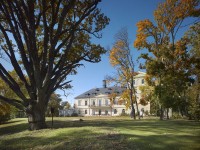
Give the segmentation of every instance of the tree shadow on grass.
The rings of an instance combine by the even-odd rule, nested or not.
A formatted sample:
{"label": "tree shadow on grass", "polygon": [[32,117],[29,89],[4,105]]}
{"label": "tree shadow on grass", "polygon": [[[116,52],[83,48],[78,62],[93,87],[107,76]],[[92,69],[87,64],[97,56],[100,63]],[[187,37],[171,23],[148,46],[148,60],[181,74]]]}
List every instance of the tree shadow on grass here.
{"label": "tree shadow on grass", "polygon": [[14,123],[21,122],[21,120],[11,120],[13,121],[9,121],[1,123],[0,124],[1,125],[10,124]]}
{"label": "tree shadow on grass", "polygon": [[7,135],[8,134],[12,134],[22,132],[26,130],[28,130],[28,123],[20,123],[22,124],[17,124],[9,126],[0,127],[0,136]]}
{"label": "tree shadow on grass", "polygon": [[[2,150],[7,149],[11,150],[18,149],[31,149],[56,150],[60,149],[65,150],[89,150],[87,149],[96,150],[94,149],[102,150],[106,149],[113,150],[130,150],[141,149],[139,150],[148,149],[187,149],[193,150],[194,149],[198,149],[199,147],[198,139],[188,135],[149,135],[148,136],[131,134],[122,134],[115,132],[110,132],[110,131],[103,133],[98,133],[92,130],[88,129],[80,129],[78,130],[74,130],[71,132],[64,132],[53,135],[48,137],[44,136],[38,137],[34,137],[35,134],[24,137],[18,137],[1,141],[0,144]],[[197,143],[194,145],[189,145],[192,143]]]}
{"label": "tree shadow on grass", "polygon": [[[115,120],[110,119],[98,120],[84,119],[84,121],[79,121],[79,117],[75,120],[61,120],[57,118],[56,117],[53,123],[53,128],[51,122],[52,121],[48,120],[46,122],[48,127],[51,128],[55,129],[64,128],[69,128],[90,127],[99,127],[113,129],[117,128],[121,129],[132,130],[136,130],[149,132],[149,131],[157,133],[169,131],[181,131],[193,128],[193,126],[198,124],[200,130],[200,123],[198,122],[194,122],[179,120],[174,120],[176,121],[171,120],[167,121],[151,120],[131,120],[125,119],[127,120],[119,120],[113,119]],[[6,134],[12,134],[28,130],[28,123],[24,123],[25,120],[15,120],[10,122],[9,122],[5,125],[0,125],[0,136]],[[22,122],[20,125],[20,121]]]}

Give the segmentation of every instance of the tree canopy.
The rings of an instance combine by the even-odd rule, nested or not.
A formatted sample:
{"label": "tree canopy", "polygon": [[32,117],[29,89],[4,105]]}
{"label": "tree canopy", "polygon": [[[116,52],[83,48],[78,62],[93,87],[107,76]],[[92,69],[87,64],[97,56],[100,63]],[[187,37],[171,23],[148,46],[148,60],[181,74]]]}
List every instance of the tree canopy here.
{"label": "tree canopy", "polygon": [[[143,49],[147,49],[149,53],[144,53],[139,57],[146,60],[146,65],[147,73],[152,80],[156,78],[157,82],[156,86],[155,91],[159,97],[160,102],[161,106],[161,113],[162,111],[162,105],[167,107],[171,104],[174,105],[169,100],[171,99],[179,101],[179,97],[183,97],[185,91],[187,87],[187,83],[192,81],[191,67],[193,64],[193,59],[190,55],[190,51],[188,49],[188,40],[183,37],[178,39],[178,31],[184,26],[184,22],[187,18],[192,17],[199,17],[200,13],[199,8],[199,0],[167,0],[164,2],[159,4],[158,8],[154,12],[154,20],[153,22],[148,19],[140,21],[137,24],[138,29],[137,32],[136,39],[133,46],[139,50]],[[197,20],[191,24],[198,22],[198,20]],[[180,105],[180,103],[177,104]]]}
{"label": "tree canopy", "polygon": [[[77,67],[81,66],[83,60],[90,62],[99,62],[101,59],[101,54],[106,52],[104,48],[91,42],[91,37],[101,38],[101,30],[104,29],[109,22],[109,19],[96,7],[101,0],[86,0],[84,1],[74,0],[12,0],[0,0],[0,42],[1,50],[0,77],[16,94],[20,100],[10,98],[0,95],[0,99],[8,103],[13,104],[17,107],[25,106],[29,116],[43,116],[39,119],[29,117],[29,122],[35,123],[44,119],[44,113],[46,110],[47,104],[52,93],[59,88],[70,88],[69,81],[65,81],[69,74],[75,74]],[[25,95],[16,80],[9,74],[6,66],[2,63],[2,59],[9,61],[26,90],[29,95]]]}
{"label": "tree canopy", "polygon": [[117,72],[117,76],[114,80],[120,83],[122,87],[123,86],[128,87],[126,91],[125,90],[122,96],[123,98],[126,102],[124,103],[127,105],[127,109],[130,105],[131,111],[131,117],[135,119],[136,118],[134,104],[135,103],[137,108],[138,116],[139,118],[139,113],[138,106],[136,98],[136,90],[134,86],[134,76],[138,74],[135,71],[135,65],[133,60],[132,55],[130,48],[129,38],[128,36],[128,32],[126,28],[122,28],[116,35],[115,38],[115,42],[110,52],[109,59],[110,57],[110,64],[115,68]]}

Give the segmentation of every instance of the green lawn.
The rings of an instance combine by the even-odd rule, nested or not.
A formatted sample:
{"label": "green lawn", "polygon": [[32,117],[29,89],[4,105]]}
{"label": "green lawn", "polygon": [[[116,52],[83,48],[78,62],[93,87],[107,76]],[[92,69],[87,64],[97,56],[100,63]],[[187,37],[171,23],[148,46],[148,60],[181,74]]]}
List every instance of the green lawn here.
{"label": "green lawn", "polygon": [[[175,149],[181,149],[187,150],[200,149],[200,123],[192,121],[184,120],[170,120],[160,121],[157,119],[146,119],[138,120],[134,121],[127,117],[124,118],[120,117],[111,118],[111,117],[104,118],[98,117],[93,118],[87,117],[81,118],[85,121],[80,122],[78,117],[76,118],[54,118],[54,125],[53,129],[47,129],[36,131],[28,131],[27,119],[14,119],[9,122],[5,124],[0,125],[0,150],[25,149],[34,149],[49,150],[54,149],[58,150],[62,149],[77,150],[130,150],[134,150],[135,149],[140,150],[153,149],[151,150],[160,149],[172,150]],[[51,125],[51,118],[47,118],[47,122],[50,127]]]}

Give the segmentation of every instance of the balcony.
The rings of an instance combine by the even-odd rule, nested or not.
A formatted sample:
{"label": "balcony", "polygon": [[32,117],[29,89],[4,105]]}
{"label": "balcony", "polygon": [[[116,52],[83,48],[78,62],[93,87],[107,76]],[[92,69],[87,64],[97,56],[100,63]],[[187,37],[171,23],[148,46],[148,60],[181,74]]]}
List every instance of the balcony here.
{"label": "balcony", "polygon": [[95,105],[90,105],[90,108],[101,108],[99,107],[104,108],[109,108],[111,106],[108,104],[97,104]]}

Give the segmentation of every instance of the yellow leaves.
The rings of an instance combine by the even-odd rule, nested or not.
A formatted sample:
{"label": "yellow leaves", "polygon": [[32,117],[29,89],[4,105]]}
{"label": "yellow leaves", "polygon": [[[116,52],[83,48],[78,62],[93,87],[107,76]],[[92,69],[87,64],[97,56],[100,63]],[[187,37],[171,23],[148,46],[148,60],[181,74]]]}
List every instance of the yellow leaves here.
{"label": "yellow leaves", "polygon": [[152,28],[153,27],[153,23],[148,19],[144,19],[146,20],[139,21],[137,24],[138,30],[138,32],[141,32],[148,28]]}
{"label": "yellow leaves", "polygon": [[110,105],[113,105],[116,97],[117,97],[117,94],[116,93],[112,93],[108,95],[108,97],[110,101]]}
{"label": "yellow leaves", "polygon": [[141,21],[140,20],[137,24],[138,30],[137,29],[136,40],[134,42],[134,47],[139,49],[144,48],[147,46],[147,37],[150,36],[150,32],[152,36],[153,32],[152,32],[154,29],[155,28],[153,24],[150,20],[146,19]]}
{"label": "yellow leaves", "polygon": [[154,11],[154,16],[156,23],[157,21],[158,27],[162,32],[165,29],[169,32],[173,30],[181,21],[189,16],[196,11],[195,5],[196,7],[198,4],[197,0],[167,0],[163,3],[159,4],[158,8]]}
{"label": "yellow leaves", "polygon": [[[131,103],[130,94],[130,89],[129,91],[128,89],[124,91],[121,95],[119,101],[124,102],[125,102],[125,104],[126,108],[130,108]],[[133,101],[135,98],[134,97],[136,96],[132,95],[133,97]]]}
{"label": "yellow leaves", "polygon": [[126,52],[124,51],[125,43],[122,41],[117,41],[113,47],[110,52],[110,56],[109,56],[110,58],[110,62],[112,66],[115,66],[119,64],[120,62],[120,60]]}
{"label": "yellow leaves", "polygon": [[140,48],[144,48],[146,45],[147,40],[146,42],[147,38],[147,34],[146,34],[142,32],[139,33],[137,33],[136,38],[136,40],[134,42],[134,47],[140,49]]}
{"label": "yellow leaves", "polygon": [[147,105],[150,100],[151,100],[153,92],[154,92],[154,87],[152,86],[140,86],[139,88],[141,92],[140,104],[145,106],[146,105]]}

